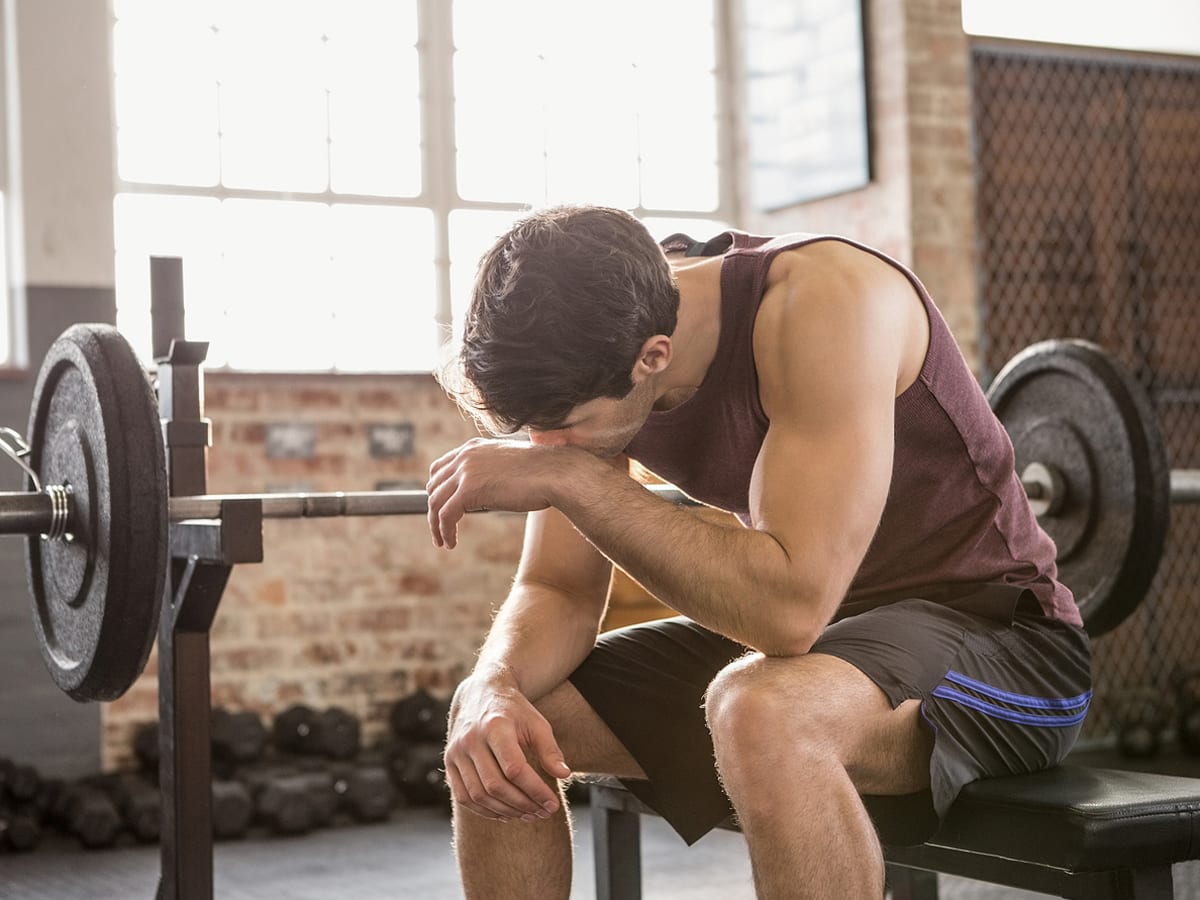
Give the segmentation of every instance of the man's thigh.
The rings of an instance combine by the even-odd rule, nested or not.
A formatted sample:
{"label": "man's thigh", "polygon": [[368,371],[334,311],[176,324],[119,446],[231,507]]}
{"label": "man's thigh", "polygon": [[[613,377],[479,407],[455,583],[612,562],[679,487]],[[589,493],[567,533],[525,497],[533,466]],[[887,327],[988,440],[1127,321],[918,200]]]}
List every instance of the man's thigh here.
{"label": "man's thigh", "polygon": [[575,772],[610,775],[623,778],[646,779],[644,771],[613,731],[585,700],[572,683],[566,681],[534,705],[548,721],[568,766]]}
{"label": "man's thigh", "polygon": [[[748,737],[754,759],[792,752],[817,752],[824,758],[837,758],[860,793],[893,795],[918,792],[929,787],[930,759],[934,744],[933,730],[921,714],[921,699],[913,698],[894,705],[882,689],[857,666],[837,656],[816,651],[799,657],[767,657],[754,652],[725,667],[710,686],[710,720],[722,721],[721,710],[744,702],[753,712],[748,716],[735,710],[725,719],[745,734],[734,735],[734,741]],[[718,744],[724,744],[717,724],[713,722]]]}
{"label": "man's thigh", "polygon": [[[938,816],[944,816],[963,785],[981,778],[1035,771],[1056,764],[1066,755],[1078,735],[1091,698],[1088,639],[1080,628],[1045,618],[1031,596],[1005,585],[987,585],[960,603],[946,605],[910,599],[856,615],[829,626],[811,652],[837,657],[859,669],[877,685],[897,712],[917,700],[920,719],[935,739],[929,766],[931,801]],[[866,777],[859,789],[867,793],[891,793],[886,783],[868,787]]]}

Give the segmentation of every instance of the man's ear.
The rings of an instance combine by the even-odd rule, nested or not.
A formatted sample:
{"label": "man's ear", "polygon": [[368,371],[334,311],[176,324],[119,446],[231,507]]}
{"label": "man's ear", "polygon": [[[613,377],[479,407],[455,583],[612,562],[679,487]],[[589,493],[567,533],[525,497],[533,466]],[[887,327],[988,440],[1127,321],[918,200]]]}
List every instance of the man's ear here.
{"label": "man's ear", "polygon": [[672,357],[673,345],[670,337],[663,334],[658,334],[651,337],[644,343],[634,364],[631,374],[632,381],[636,384],[648,377],[661,373],[668,367]]}

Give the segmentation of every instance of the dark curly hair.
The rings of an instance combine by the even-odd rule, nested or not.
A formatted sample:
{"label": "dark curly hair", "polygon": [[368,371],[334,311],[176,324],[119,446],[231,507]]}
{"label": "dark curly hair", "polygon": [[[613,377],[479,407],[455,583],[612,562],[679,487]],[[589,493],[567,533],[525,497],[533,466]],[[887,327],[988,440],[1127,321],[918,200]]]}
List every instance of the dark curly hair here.
{"label": "dark curly hair", "polygon": [[483,427],[494,433],[511,433],[527,427],[546,429],[558,427],[574,407],[600,397],[620,398],[632,391],[631,370],[645,341],[654,335],[674,333],[680,296],[662,250],[639,220],[623,210],[590,206],[561,206],[538,211],[519,221],[486,252],[480,262],[457,356],[439,375],[444,387]]}

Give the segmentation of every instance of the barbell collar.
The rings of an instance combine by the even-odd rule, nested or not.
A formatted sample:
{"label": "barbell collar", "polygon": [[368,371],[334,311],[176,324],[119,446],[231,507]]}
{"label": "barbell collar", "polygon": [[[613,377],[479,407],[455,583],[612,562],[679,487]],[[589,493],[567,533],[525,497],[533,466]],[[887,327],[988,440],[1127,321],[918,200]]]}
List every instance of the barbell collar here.
{"label": "barbell collar", "polygon": [[1200,503],[1200,469],[1181,469],[1171,471],[1170,476],[1171,487],[1170,492],[1172,503]]}

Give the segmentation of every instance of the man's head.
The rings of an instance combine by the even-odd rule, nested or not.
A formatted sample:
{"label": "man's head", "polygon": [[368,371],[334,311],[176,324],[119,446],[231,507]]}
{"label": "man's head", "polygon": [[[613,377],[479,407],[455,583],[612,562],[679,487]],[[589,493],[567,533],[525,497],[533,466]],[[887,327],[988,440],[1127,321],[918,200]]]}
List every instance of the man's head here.
{"label": "man's head", "polygon": [[675,329],[680,295],[660,247],[636,218],[624,211],[600,207],[559,207],[539,211],[517,222],[481,258],[457,359],[443,376],[443,384],[488,430],[506,434],[525,428],[543,432],[560,428],[576,408],[600,398],[625,398],[634,388],[633,372],[647,342],[656,336],[670,336]]}

